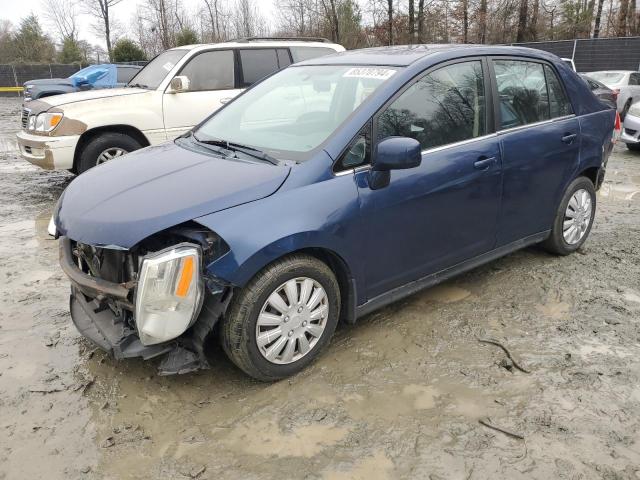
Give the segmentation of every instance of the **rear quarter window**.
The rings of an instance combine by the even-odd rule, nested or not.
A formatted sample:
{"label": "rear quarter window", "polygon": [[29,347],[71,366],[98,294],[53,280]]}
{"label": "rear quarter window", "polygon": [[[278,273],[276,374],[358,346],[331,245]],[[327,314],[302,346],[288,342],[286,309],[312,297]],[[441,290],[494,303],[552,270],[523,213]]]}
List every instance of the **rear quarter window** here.
{"label": "rear quarter window", "polygon": [[331,54],[336,53],[334,49],[326,47],[313,47],[295,46],[291,46],[290,49],[293,58],[293,62],[295,63]]}

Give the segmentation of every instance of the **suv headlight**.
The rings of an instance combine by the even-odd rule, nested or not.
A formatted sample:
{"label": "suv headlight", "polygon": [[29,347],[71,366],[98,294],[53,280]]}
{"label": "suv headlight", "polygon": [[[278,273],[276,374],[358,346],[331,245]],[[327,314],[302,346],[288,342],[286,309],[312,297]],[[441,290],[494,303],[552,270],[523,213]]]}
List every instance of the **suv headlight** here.
{"label": "suv headlight", "polygon": [[189,244],[181,244],[145,257],[142,261],[136,295],[136,323],[140,339],[143,345],[152,345],[174,339],[186,331],[194,322],[200,310],[203,296],[203,282],[201,274],[202,254],[200,248]]}
{"label": "suv headlight", "polygon": [[58,126],[63,117],[63,113],[57,112],[51,113],[43,113],[36,115],[38,116],[33,115],[29,117],[28,122],[28,130],[39,132],[46,133],[50,132]]}
{"label": "suv headlight", "polygon": [[636,103],[634,103],[629,109],[627,113],[633,116],[640,117],[640,102]]}

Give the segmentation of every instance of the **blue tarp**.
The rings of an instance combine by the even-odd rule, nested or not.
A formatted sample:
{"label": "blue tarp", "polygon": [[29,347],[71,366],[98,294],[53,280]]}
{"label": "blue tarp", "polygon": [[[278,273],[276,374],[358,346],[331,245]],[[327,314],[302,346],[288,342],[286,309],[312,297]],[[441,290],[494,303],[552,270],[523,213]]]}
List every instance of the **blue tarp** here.
{"label": "blue tarp", "polygon": [[102,64],[100,65],[93,65],[85,68],[77,72],[68,78],[74,83],[76,87],[84,84],[88,84],[97,87],[111,87],[116,85],[117,81],[117,69],[115,64]]}

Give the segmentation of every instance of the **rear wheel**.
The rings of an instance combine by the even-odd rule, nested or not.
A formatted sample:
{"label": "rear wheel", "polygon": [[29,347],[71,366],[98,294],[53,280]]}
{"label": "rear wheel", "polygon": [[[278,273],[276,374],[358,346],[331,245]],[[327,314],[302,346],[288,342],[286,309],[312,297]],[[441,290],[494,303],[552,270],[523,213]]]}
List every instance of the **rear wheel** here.
{"label": "rear wheel", "polygon": [[591,180],[585,177],[578,177],[567,188],[558,208],[550,236],[542,245],[549,251],[559,255],[567,255],[579,249],[585,242],[590,232],[595,214],[596,204],[595,188]]}
{"label": "rear wheel", "polygon": [[79,174],[83,173],[93,167],[110,160],[141,148],[142,146],[138,141],[128,135],[114,132],[106,132],[95,137],[88,142],[84,147],[78,159],[77,170]]}
{"label": "rear wheel", "polygon": [[328,343],[337,325],[340,308],[340,294],[337,281],[329,266],[309,255],[296,254],[275,262],[256,275],[239,293],[233,300],[220,332],[223,347],[229,358],[247,374],[261,381],[273,381],[295,374],[311,363]]}

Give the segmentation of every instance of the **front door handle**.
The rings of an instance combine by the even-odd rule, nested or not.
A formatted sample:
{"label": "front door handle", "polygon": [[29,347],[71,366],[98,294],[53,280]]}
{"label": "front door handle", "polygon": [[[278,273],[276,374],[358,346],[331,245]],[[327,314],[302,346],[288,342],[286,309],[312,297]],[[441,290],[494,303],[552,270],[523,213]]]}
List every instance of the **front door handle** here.
{"label": "front door handle", "polygon": [[487,170],[490,166],[496,162],[496,157],[481,157],[481,158],[477,160],[474,164],[474,168],[480,170]]}
{"label": "front door handle", "polygon": [[563,143],[570,144],[576,139],[577,135],[578,134],[574,134],[566,133],[565,134],[561,139]]}

